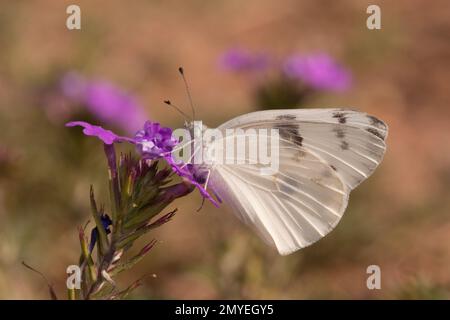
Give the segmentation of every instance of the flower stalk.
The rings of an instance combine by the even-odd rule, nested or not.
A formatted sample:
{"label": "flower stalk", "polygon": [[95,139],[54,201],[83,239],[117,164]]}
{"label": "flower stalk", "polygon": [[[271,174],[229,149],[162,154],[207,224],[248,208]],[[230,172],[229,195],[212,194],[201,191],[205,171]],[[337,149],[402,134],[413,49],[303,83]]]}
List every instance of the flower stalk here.
{"label": "flower stalk", "polygon": [[114,279],[117,275],[132,268],[144,258],[158,242],[153,238],[133,257],[126,259],[126,254],[133,246],[136,240],[144,236],[152,230],[161,226],[170,221],[176,213],[176,209],[157,217],[163,210],[177,198],[185,196],[194,190],[194,186],[184,181],[177,183],[172,183],[173,171],[167,168],[160,169],[159,160],[148,160],[135,158],[130,155],[121,155],[118,162],[113,146],[105,144],[105,153],[107,160],[109,173],[111,212],[111,220],[102,207],[97,206],[93,187],[91,187],[90,194],[91,213],[95,222],[95,226],[92,230],[89,242],[83,228],[79,227],[79,235],[81,252],[79,265],[82,272],[82,284],[80,290],[68,292],[68,299],[117,299],[127,295],[140,285],[140,281],[136,282],[122,291],[118,291]]}

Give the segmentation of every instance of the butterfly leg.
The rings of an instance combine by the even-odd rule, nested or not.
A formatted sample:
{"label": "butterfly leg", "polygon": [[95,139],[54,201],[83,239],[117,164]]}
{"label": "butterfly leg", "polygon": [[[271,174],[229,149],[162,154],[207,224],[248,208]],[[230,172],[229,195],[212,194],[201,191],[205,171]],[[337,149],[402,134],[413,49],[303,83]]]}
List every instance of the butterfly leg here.
{"label": "butterfly leg", "polygon": [[[205,190],[207,190],[207,188],[210,176],[211,170],[208,170],[208,172],[206,180],[204,187]],[[197,210],[198,213],[201,209],[202,209],[205,202],[205,197],[203,197],[201,205]]]}
{"label": "butterfly leg", "polygon": [[211,171],[209,168],[208,172],[205,184],[205,190],[207,190],[208,183],[210,178]]}

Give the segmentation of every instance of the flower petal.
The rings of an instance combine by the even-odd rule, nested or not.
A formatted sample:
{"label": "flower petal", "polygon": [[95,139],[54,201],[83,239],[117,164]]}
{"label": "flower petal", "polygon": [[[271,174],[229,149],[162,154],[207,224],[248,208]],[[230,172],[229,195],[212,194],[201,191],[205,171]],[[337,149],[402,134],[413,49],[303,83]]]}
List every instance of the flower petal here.
{"label": "flower petal", "polygon": [[151,159],[163,158],[169,155],[173,148],[179,141],[172,135],[172,129],[167,127],[161,127],[159,123],[155,122],[147,121],[144,125],[144,129],[137,132],[134,138],[135,143],[144,158]]}
{"label": "flower petal", "polygon": [[192,170],[188,170],[187,165],[181,164],[177,164],[174,159],[169,156],[170,157],[166,157],[166,160],[176,174],[186,180],[197,188],[202,196],[204,198],[208,199],[214,206],[219,207],[219,203],[213,198],[203,186],[203,185],[198,182],[194,177],[194,176],[191,171]]}
{"label": "flower petal", "polygon": [[70,127],[79,126],[83,127],[83,133],[88,136],[94,136],[102,140],[105,144],[110,145],[117,142],[121,142],[126,141],[134,144],[134,140],[126,137],[119,136],[109,130],[103,128],[99,126],[93,125],[83,121],[74,121],[66,123],[66,127]]}

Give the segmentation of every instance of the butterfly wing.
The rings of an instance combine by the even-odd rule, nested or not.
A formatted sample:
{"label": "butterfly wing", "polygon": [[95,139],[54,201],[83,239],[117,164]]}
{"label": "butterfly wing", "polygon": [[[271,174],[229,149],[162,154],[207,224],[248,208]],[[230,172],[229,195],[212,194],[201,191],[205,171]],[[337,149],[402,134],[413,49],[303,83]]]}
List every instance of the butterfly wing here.
{"label": "butterfly wing", "polygon": [[346,208],[350,191],[370,175],[381,161],[386,148],[387,127],[381,120],[361,112],[342,109],[310,109],[290,110],[273,110],[250,113],[231,120],[223,124],[219,129],[278,129],[280,137],[278,173],[271,175],[261,175],[258,164],[218,164],[213,167],[210,179],[212,187],[227,203],[233,206],[238,217],[253,228],[269,244],[277,248],[280,254],[288,254],[314,243],[332,230],[338,223]]}

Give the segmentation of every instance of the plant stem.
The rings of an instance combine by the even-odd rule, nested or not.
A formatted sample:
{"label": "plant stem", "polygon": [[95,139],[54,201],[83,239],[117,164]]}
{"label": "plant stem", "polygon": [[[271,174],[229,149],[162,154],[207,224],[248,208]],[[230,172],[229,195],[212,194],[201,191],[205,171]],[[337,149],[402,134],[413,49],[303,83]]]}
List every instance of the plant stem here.
{"label": "plant stem", "polygon": [[109,175],[110,193],[111,203],[113,227],[114,231],[113,235],[118,233],[116,231],[120,230],[121,226],[118,225],[120,220],[118,218],[120,214],[121,210],[120,195],[120,183],[119,183],[117,166],[115,149],[113,144],[109,145],[104,143],[104,149],[107,159]]}

